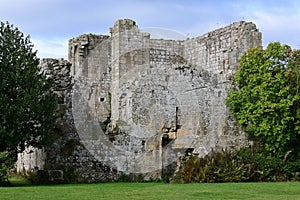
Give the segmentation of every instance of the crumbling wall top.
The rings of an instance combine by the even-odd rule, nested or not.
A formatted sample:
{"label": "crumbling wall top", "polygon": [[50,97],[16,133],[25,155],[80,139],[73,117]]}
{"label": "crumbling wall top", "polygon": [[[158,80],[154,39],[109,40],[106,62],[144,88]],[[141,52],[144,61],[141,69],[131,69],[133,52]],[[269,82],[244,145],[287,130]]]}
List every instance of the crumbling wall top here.
{"label": "crumbling wall top", "polygon": [[122,19],[115,21],[114,27],[110,28],[110,30],[111,36],[112,36],[117,33],[119,32],[123,32],[127,30],[131,30],[139,32],[138,26],[137,26],[136,22],[130,19],[123,19],[121,20]]}
{"label": "crumbling wall top", "polygon": [[122,19],[118,20],[117,20],[114,25],[114,27],[116,27],[126,29],[130,29],[136,26],[137,28],[136,22],[130,19],[126,19],[120,20]]}

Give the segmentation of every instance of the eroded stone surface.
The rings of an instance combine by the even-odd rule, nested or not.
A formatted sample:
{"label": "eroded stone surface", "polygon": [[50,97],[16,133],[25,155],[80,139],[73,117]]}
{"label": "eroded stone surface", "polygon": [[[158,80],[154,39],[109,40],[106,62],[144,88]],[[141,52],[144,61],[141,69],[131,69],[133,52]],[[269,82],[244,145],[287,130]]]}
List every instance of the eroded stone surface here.
{"label": "eroded stone surface", "polygon": [[[238,22],[198,37],[180,41],[151,39],[151,35],[140,31],[134,21],[127,19],[116,21],[114,25],[110,30],[111,36],[95,35],[82,35],[69,41],[69,59],[72,65],[66,63],[58,66],[67,66],[68,70],[63,67],[48,69],[48,76],[56,77],[56,89],[65,102],[65,108],[58,108],[62,113],[63,122],[61,127],[62,137],[47,150],[48,169],[72,169],[78,180],[91,181],[116,179],[120,173],[131,174],[142,174],[147,178],[156,178],[161,176],[164,169],[175,163],[179,155],[188,152],[203,156],[214,150],[239,148],[248,144],[247,136],[238,126],[226,107],[224,101],[227,92],[231,85],[231,78],[238,67],[238,58],[251,47],[261,46],[261,34],[253,23],[243,22]],[[40,63],[50,63],[55,61],[47,60]]]}

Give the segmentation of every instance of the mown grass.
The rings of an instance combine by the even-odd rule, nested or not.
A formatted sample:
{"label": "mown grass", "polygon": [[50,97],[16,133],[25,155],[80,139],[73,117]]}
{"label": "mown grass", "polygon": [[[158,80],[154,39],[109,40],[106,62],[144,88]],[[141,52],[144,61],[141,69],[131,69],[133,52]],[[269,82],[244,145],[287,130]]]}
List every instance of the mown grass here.
{"label": "mown grass", "polygon": [[13,176],[9,178],[9,183],[13,186],[29,186],[31,185],[30,181],[29,181],[24,178],[20,176]]}
{"label": "mown grass", "polygon": [[16,199],[29,200],[47,200],[51,199],[56,200],[62,200],[66,199],[77,200],[104,199],[141,199],[145,200],[150,199],[170,199],[174,200],[205,199],[270,199],[274,200],[278,199],[282,200],[286,199],[293,200],[300,200],[300,182],[281,182],[265,183],[262,182],[258,183],[248,183],[196,184],[175,184],[153,183],[110,183],[88,184],[53,185],[43,186],[22,186],[4,187],[0,188],[0,200],[12,200]]}

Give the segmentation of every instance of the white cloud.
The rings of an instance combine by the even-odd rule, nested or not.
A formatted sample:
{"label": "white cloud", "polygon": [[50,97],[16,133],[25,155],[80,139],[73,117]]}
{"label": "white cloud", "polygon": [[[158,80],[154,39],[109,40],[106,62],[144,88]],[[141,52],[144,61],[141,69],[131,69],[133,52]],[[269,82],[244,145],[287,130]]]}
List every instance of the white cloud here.
{"label": "white cloud", "polygon": [[[115,20],[119,19],[128,18],[135,20],[140,27],[160,27],[163,29],[172,29],[189,37],[196,37],[218,28],[240,20],[253,21],[263,34],[263,42],[265,44],[271,41],[278,41],[289,44],[295,48],[299,48],[300,22],[300,6],[297,0],[284,1],[260,0],[254,0],[250,2],[245,0],[236,0],[220,1],[216,0],[204,1],[196,1],[188,0],[184,1],[176,0],[167,0],[163,1],[153,0],[147,0],[141,1],[135,0],[119,1],[89,0],[85,1],[77,0],[0,0],[0,20],[9,21],[18,27],[26,34],[30,34],[40,57],[62,57],[67,58],[67,47],[69,38],[76,37],[81,34],[92,32],[96,34],[109,34],[109,27],[112,27]],[[164,31],[159,31],[157,37],[168,37]]]}
{"label": "white cloud", "polygon": [[39,39],[31,39],[31,41],[34,45],[34,50],[37,50],[37,56],[40,58],[62,58],[67,59],[68,53],[68,40],[57,40]]}
{"label": "white cloud", "polygon": [[178,40],[183,40],[187,38],[187,36],[174,30],[161,28],[149,27],[144,27],[146,28],[141,28],[142,33],[143,32],[147,32],[150,33],[150,37],[153,39],[161,39]]}
{"label": "white cloud", "polygon": [[300,26],[299,22],[300,18],[300,13],[290,13],[286,12],[286,14],[271,13],[261,12],[254,12],[253,15],[253,19],[262,33],[263,35],[263,41],[264,45],[266,45],[270,42],[278,41],[282,43],[288,44],[294,48],[298,48],[299,50],[300,40]]}

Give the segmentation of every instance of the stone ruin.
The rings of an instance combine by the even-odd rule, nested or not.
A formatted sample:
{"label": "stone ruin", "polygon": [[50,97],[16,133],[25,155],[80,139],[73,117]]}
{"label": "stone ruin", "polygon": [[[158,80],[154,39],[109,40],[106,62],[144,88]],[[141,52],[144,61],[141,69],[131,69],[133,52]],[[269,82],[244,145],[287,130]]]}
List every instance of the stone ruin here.
{"label": "stone ruin", "polygon": [[249,140],[230,113],[224,102],[227,92],[232,86],[231,78],[239,66],[238,58],[251,47],[262,47],[261,34],[253,23],[241,21],[208,33],[202,36],[178,41],[174,40],[152,39],[150,34],[139,30],[135,22],[129,19],[117,20],[110,30],[110,36],[104,35],[85,34],[69,40],[69,61],[53,59],[42,59],[39,63],[46,77],[55,81],[54,90],[57,95],[59,116],[55,130],[58,139],[53,144],[41,149],[28,148],[25,152],[18,155],[18,160],[16,164],[17,171],[22,172],[26,171],[47,172],[50,179],[51,174],[60,174],[56,176],[66,181],[88,182],[101,181],[113,181],[124,174],[133,177],[140,175],[145,179],[156,178],[161,178],[164,173],[168,173],[173,171],[180,156],[187,154],[194,154],[202,157],[213,151],[225,149],[233,149],[249,145]]}

